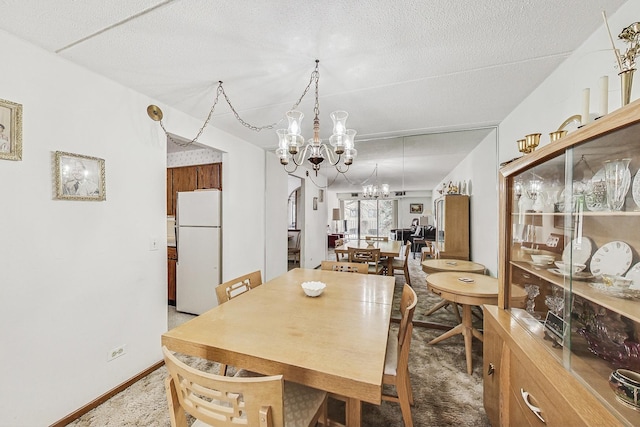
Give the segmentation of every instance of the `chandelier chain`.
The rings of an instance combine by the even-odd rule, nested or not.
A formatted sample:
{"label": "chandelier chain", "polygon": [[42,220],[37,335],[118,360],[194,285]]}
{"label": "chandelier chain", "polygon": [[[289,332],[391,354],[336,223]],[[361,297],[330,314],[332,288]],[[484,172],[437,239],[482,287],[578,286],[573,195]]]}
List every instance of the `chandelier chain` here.
{"label": "chandelier chain", "polygon": [[[237,111],[231,102],[223,87],[223,82],[219,81],[214,100],[206,119],[204,123],[199,130],[196,136],[191,140],[186,142],[178,141],[169,134],[161,119],[160,124],[164,132],[170,141],[179,146],[187,146],[197,142],[198,138],[201,136],[211,119],[221,94],[223,95],[235,117],[242,125],[251,130],[258,132],[264,129],[273,129],[283,121],[284,117],[276,122],[267,125],[259,126],[254,125],[244,120]],[[297,108],[309,91],[315,81],[315,93],[316,99],[314,111],[316,115],[319,114],[318,95],[318,89],[319,73],[317,60],[315,69],[312,73],[309,82],[301,95],[291,108],[292,111]]]}

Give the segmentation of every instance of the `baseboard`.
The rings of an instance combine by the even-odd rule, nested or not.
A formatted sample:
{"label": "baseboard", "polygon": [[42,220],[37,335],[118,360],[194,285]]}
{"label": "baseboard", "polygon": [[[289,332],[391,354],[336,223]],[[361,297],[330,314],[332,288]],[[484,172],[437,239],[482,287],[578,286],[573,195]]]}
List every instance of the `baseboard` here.
{"label": "baseboard", "polygon": [[93,409],[97,407],[128,387],[140,380],[164,365],[164,360],[161,360],[150,367],[112,389],[92,401],[70,414],[50,425],[50,427],[63,427],[74,421]]}

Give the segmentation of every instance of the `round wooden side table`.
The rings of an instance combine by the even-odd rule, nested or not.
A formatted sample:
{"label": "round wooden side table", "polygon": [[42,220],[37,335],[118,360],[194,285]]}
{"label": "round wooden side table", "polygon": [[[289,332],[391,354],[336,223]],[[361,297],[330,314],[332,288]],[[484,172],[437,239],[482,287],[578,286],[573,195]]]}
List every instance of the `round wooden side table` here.
{"label": "round wooden side table", "polygon": [[[444,259],[431,259],[421,262],[422,268],[425,273],[430,274],[438,272],[450,271],[454,271],[483,274],[487,268],[482,264],[464,260]],[[425,313],[425,316],[429,316],[441,308],[446,308],[450,303],[450,301],[444,300],[434,306]],[[454,306],[454,312],[458,321],[461,321],[460,315],[457,308]]]}
{"label": "round wooden side table", "polygon": [[[461,305],[463,309],[461,323],[450,330],[432,340],[428,344],[435,344],[454,335],[462,334],[464,338],[467,369],[468,374],[472,374],[472,338],[475,337],[482,341],[482,333],[473,327],[471,307],[486,304],[497,305],[498,295],[498,279],[478,273],[456,272],[440,272],[427,275],[427,286],[431,291],[444,299]],[[513,286],[511,299],[520,302],[526,299],[526,292],[517,286]]]}

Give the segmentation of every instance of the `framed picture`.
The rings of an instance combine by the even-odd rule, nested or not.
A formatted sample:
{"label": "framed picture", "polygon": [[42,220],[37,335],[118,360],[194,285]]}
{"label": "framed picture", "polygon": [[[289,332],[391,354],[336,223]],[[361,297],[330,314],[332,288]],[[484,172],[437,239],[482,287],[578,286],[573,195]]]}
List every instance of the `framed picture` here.
{"label": "framed picture", "polygon": [[6,100],[0,99],[0,159],[22,161],[22,105]]}
{"label": "framed picture", "polygon": [[421,203],[411,203],[410,206],[410,213],[413,214],[421,214],[423,211],[423,204]]}
{"label": "framed picture", "polygon": [[99,158],[70,153],[55,151],[55,175],[56,199],[97,201],[102,201],[106,199],[105,186],[105,161]]}

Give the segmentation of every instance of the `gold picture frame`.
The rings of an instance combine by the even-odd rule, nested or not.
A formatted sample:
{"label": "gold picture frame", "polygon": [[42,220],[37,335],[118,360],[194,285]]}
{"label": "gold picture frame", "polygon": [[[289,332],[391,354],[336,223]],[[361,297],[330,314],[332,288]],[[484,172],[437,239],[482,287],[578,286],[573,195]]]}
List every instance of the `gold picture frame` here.
{"label": "gold picture frame", "polygon": [[94,201],[102,201],[106,200],[105,169],[105,161],[99,158],[71,153],[55,151],[55,177],[56,199],[71,200]]}
{"label": "gold picture frame", "polygon": [[0,159],[18,161],[22,160],[22,105],[8,100],[0,99]]}
{"label": "gold picture frame", "polygon": [[423,211],[423,204],[421,203],[411,203],[410,206],[410,213],[413,214],[421,214]]}

